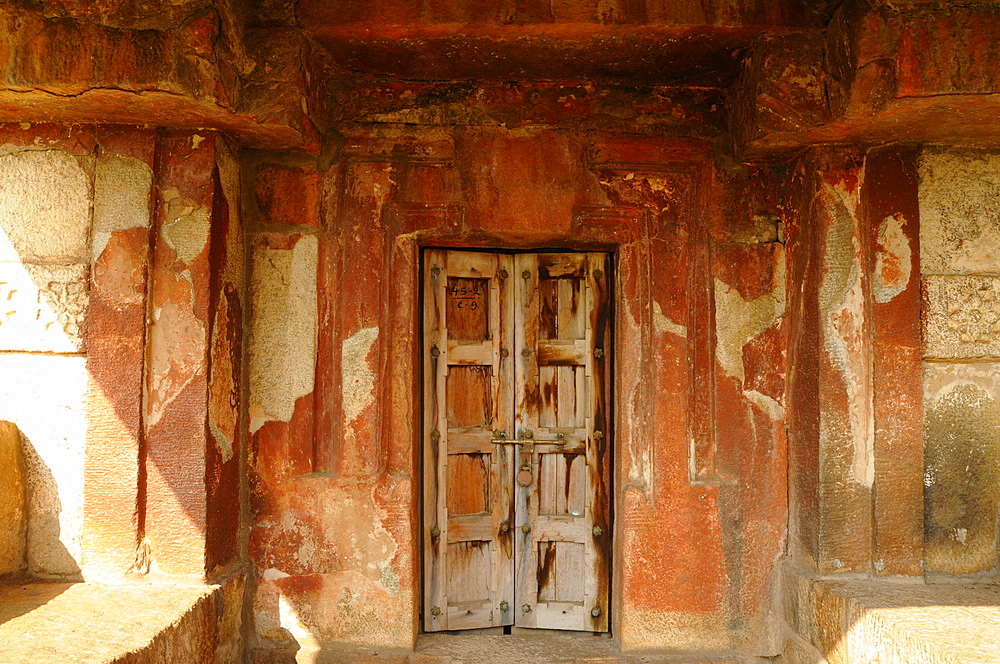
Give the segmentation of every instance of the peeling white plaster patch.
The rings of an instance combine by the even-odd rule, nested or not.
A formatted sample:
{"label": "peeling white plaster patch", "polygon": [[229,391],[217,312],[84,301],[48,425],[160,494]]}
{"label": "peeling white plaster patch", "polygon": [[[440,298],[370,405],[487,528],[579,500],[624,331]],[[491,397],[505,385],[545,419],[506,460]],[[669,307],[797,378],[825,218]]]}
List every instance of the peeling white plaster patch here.
{"label": "peeling white plaster patch", "polygon": [[205,247],[208,241],[210,225],[209,212],[205,206],[194,206],[175,189],[168,189],[163,192],[165,218],[162,230],[162,235],[167,244],[173,249],[178,259],[185,263],[191,263]]}
{"label": "peeling white plaster patch", "polygon": [[251,431],[255,432],[267,421],[291,421],[296,401],[314,390],[317,295],[316,281],[318,242],[316,236],[301,236],[291,251],[260,245],[254,248],[251,287],[253,316],[249,367]]}
{"label": "peeling white plaster patch", "polygon": [[223,465],[233,458],[233,442],[229,435],[223,431],[216,425],[215,421],[209,418],[209,423],[211,432],[219,450]]}
{"label": "peeling white plaster patch", "polygon": [[92,258],[95,262],[101,255],[114,232],[138,228],[148,228],[150,224],[150,194],[152,186],[152,171],[145,162],[130,156],[114,154],[104,154],[97,159],[95,171],[94,200],[94,221],[92,243]]}
{"label": "peeling white plaster patch", "polygon": [[[860,262],[860,243],[857,234],[857,195],[847,191],[844,185],[835,186],[825,183],[822,190],[831,220],[826,240],[826,267],[820,288],[820,306],[825,346],[846,387],[849,432],[852,451],[851,475],[855,482],[871,488],[874,481],[874,425],[870,359],[865,351],[865,300]],[[821,434],[826,439],[836,438],[836,430],[821,424]]]}
{"label": "peeling white plaster patch", "polygon": [[263,579],[266,581],[273,581],[278,579],[285,578],[289,577],[290,575],[282,571],[275,568],[270,568],[265,570],[263,574]]}
{"label": "peeling white plaster patch", "polygon": [[[653,475],[653,447],[644,434],[648,409],[643,406],[649,403],[648,382],[640,379],[628,386],[623,386],[623,393],[627,396],[622,401],[622,421],[629,423],[627,432],[622,436],[629,459],[627,465],[629,469],[628,486],[640,492],[646,501],[652,501],[654,488]],[[627,303],[622,308],[622,324],[625,329],[639,329],[640,325],[635,309],[639,306],[634,303]],[[622,339],[622,344],[617,350],[624,356],[630,355],[639,356],[641,347],[636,339],[626,348],[626,339]],[[641,375],[643,371],[641,367],[637,370]]]}
{"label": "peeling white plaster patch", "polygon": [[188,305],[194,300],[193,288],[188,284],[189,291],[180,303],[168,301],[161,308],[161,315],[148,329],[150,354],[148,361],[149,369],[148,376],[146,424],[151,427],[158,423],[171,403],[201,371],[205,361],[202,353],[205,335],[205,326],[197,317]]}
{"label": "peeling white plaster patch", "polygon": [[876,254],[876,260],[872,283],[874,298],[877,303],[887,303],[906,289],[910,281],[912,252],[909,241],[903,230],[906,220],[902,218],[889,216],[880,225],[878,235],[878,248]]}
{"label": "peeling white plaster patch", "polygon": [[655,328],[659,331],[663,331],[672,333],[685,339],[687,335],[687,327],[676,323],[664,314],[659,303],[654,300],[653,305],[653,320]]}
{"label": "peeling white plaster patch", "polygon": [[308,568],[312,562],[313,555],[315,554],[316,548],[314,538],[304,537],[302,543],[298,549],[296,554],[299,564],[306,568]]}
{"label": "peeling white plaster patch", "polygon": [[379,327],[361,328],[342,343],[342,399],[345,424],[350,425],[374,400],[374,374],[366,359],[379,334]]}
{"label": "peeling white plaster patch", "polygon": [[777,252],[774,281],[776,285],[774,291],[750,301],[744,300],[738,291],[719,279],[715,279],[716,332],[717,337],[716,357],[724,371],[730,376],[737,378],[741,385],[745,378],[745,368],[743,364],[743,347],[750,341],[768,329],[784,314],[786,301],[785,292],[785,261],[783,252]]}
{"label": "peeling white plaster patch", "polygon": [[785,409],[781,404],[772,398],[756,390],[746,390],[742,393],[747,399],[756,405],[774,421],[779,422],[785,419]]}
{"label": "peeling white plaster patch", "polygon": [[401,590],[401,585],[398,576],[391,566],[386,565],[381,568],[380,577],[381,585],[387,590],[394,594],[399,594]]}

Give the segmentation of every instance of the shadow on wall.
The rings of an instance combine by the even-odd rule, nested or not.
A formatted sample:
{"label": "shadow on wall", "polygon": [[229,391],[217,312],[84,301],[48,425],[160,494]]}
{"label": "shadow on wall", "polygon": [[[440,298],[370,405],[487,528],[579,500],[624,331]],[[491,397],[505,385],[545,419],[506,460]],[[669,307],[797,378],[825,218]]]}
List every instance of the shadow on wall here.
{"label": "shadow on wall", "polygon": [[27,526],[26,530],[27,554],[27,574],[40,579],[82,580],[80,567],[61,539],[60,517],[62,510],[58,484],[53,473],[28,439],[22,434],[27,494]]}

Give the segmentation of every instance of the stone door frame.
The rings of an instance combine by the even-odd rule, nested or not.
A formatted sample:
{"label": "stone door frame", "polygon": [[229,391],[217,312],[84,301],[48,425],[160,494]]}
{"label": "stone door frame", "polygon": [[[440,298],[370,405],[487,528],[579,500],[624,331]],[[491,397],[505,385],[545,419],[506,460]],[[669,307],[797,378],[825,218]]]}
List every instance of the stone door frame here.
{"label": "stone door frame", "polygon": [[[378,408],[366,417],[369,436],[342,435],[337,404],[339,373],[334,364],[317,375],[317,401],[332,410],[317,413],[317,427],[327,429],[335,447],[327,452],[332,472],[368,472],[402,480],[410,503],[401,506],[409,520],[409,541],[401,542],[400,565],[410,573],[401,583],[410,596],[414,637],[420,632],[422,580],[421,526],[422,512],[421,457],[420,260],[423,247],[521,250],[607,251],[612,257],[615,277],[612,299],[614,318],[613,418],[612,561],[610,631],[623,644],[642,639],[641,615],[631,618],[624,597],[642,591],[630,582],[630,545],[638,545],[628,526],[630,512],[645,510],[656,502],[654,474],[656,433],[668,421],[683,428],[689,444],[687,464],[691,483],[714,483],[715,426],[713,400],[714,330],[708,224],[717,214],[720,189],[714,175],[711,145],[704,141],[601,134],[589,137],[586,165],[607,192],[608,204],[575,206],[572,219],[558,229],[518,230],[473,227],[467,220],[464,205],[457,203],[393,202],[381,197],[393,187],[392,173],[411,166],[450,168],[454,163],[453,147],[433,140],[403,155],[391,151],[396,142],[368,137],[349,139],[343,150],[339,177],[370,182],[366,187],[380,195],[356,193],[355,203],[343,202],[333,217],[360,223],[375,223],[380,243],[372,244],[346,227],[340,237],[320,244],[320,329],[353,326],[337,309],[344,272],[353,261],[376,265],[390,283],[384,284],[380,303],[353,304],[369,313],[352,312],[346,318],[366,316],[380,327],[376,362],[386,380],[376,388]],[[671,321],[687,348],[686,386],[658,378],[650,358],[659,351],[664,311],[653,305],[679,298],[683,319]],[[636,175],[672,190],[675,203],[668,211],[646,192],[630,193],[630,183]],[[652,395],[663,390],[674,393],[688,414],[678,422],[674,414],[651,412]],[[331,335],[320,335],[319,355],[340,355]]]}

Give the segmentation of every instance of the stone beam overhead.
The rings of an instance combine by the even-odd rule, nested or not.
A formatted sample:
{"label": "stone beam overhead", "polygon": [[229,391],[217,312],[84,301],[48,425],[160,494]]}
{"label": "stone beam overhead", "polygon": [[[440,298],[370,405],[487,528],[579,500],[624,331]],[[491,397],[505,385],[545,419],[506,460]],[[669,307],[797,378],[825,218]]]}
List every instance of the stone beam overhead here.
{"label": "stone beam overhead", "polygon": [[475,30],[486,26],[565,25],[586,26],[608,25],[705,26],[783,26],[800,27],[821,26],[839,2],[834,1],[772,0],[763,3],[757,0],[624,0],[459,0],[448,2],[437,0],[370,0],[362,3],[357,0],[297,0],[298,15],[304,26],[311,29],[339,26],[351,26],[376,30],[401,26],[453,25]]}
{"label": "stone beam overhead", "polygon": [[678,82],[719,87],[729,86],[737,69],[741,50],[760,32],[820,29],[830,14],[829,2],[722,0],[675,0],[667,3],[654,0],[462,0],[455,2],[380,0],[374,2],[299,0],[297,15],[304,29],[332,54],[339,64],[352,71],[418,80],[614,79],[640,83]]}
{"label": "stone beam overhead", "polygon": [[[219,129],[239,137],[247,145],[278,149],[314,145],[317,132],[308,118],[310,110],[307,79],[314,64],[309,46],[299,31],[280,26],[257,27],[250,19],[226,8],[204,1],[150,2],[141,3],[79,2],[4,3],[0,10],[0,122],[19,122],[128,124],[193,129]],[[136,5],[133,15],[112,5]]]}
{"label": "stone beam overhead", "polygon": [[941,9],[944,3],[919,2],[849,3],[840,8],[827,27],[825,43],[804,43],[800,35],[767,35],[749,50],[733,93],[732,122],[737,150],[744,160],[783,158],[804,146],[827,143],[945,142],[972,145],[994,144],[1000,137],[1000,126],[994,121],[1000,112],[1000,52],[994,47],[1000,37],[1000,9],[995,4],[971,3]]}
{"label": "stone beam overhead", "polygon": [[355,72],[414,80],[466,80],[587,79],[648,84],[680,83],[705,87],[725,87],[731,84],[739,66],[738,53],[763,30],[757,27],[733,27],[550,25],[462,27],[451,25],[425,26],[381,26],[375,29],[352,26],[318,26],[313,34],[340,65]]}

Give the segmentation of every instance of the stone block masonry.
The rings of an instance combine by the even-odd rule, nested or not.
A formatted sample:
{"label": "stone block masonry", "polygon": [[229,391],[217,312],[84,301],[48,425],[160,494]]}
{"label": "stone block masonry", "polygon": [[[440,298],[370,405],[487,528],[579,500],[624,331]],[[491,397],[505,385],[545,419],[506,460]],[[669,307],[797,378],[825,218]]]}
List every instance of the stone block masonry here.
{"label": "stone block masonry", "polygon": [[[0,417],[15,424],[23,439],[27,489],[26,571],[37,576],[115,580],[148,570],[201,577],[235,560],[240,494],[238,475],[243,438],[240,417],[243,252],[238,213],[238,175],[224,140],[211,133],[170,132],[122,127],[3,126],[0,132],[0,359],[4,373]],[[161,434],[172,416],[185,423]],[[193,391],[211,392],[211,398],[193,399]],[[186,462],[177,455],[182,448],[191,452]],[[162,443],[171,451],[159,457]]]}
{"label": "stone block masonry", "polygon": [[920,195],[924,321],[923,332],[925,423],[926,569],[929,574],[974,575],[998,570],[997,538],[1000,533],[997,506],[1000,501],[1000,441],[995,433],[1000,425],[1000,395],[996,378],[1000,369],[1000,304],[996,274],[1000,269],[997,249],[1000,245],[1000,156],[992,151],[931,148],[923,150],[920,163]]}
{"label": "stone block masonry", "polygon": [[5,378],[0,389],[0,419],[13,423],[21,433],[26,474],[26,570],[33,574],[52,577],[79,576],[81,567],[84,511],[84,474],[87,421],[86,321],[89,308],[93,185],[95,167],[94,138],[88,131],[56,130],[47,140],[8,130],[0,131],[0,312],[0,365]]}

